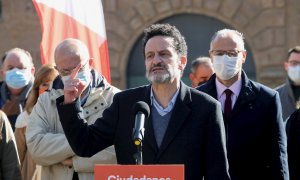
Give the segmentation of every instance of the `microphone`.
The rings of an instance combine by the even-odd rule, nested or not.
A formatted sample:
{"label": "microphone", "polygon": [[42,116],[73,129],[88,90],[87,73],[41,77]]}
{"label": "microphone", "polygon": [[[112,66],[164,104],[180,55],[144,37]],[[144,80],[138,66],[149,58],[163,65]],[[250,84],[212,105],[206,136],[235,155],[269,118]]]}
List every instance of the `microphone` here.
{"label": "microphone", "polygon": [[137,146],[141,145],[142,141],[144,137],[144,126],[145,118],[146,120],[149,116],[150,110],[148,104],[142,101],[139,101],[134,105],[132,109],[132,113],[134,114],[135,118],[135,122],[133,130],[132,139],[135,145]]}

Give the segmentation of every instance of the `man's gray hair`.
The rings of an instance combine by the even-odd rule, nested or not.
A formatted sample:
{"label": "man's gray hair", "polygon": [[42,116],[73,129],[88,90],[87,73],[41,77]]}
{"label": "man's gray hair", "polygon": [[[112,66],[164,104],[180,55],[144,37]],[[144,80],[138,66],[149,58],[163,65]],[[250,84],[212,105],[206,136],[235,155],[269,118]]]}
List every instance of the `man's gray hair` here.
{"label": "man's gray hair", "polygon": [[197,58],[191,62],[191,72],[194,73],[195,73],[196,69],[201,65],[203,65],[209,68],[213,69],[213,65],[211,59],[211,58],[203,56],[201,56]]}
{"label": "man's gray hair", "polygon": [[244,37],[242,33],[236,30],[228,29],[223,29],[218,31],[212,36],[210,46],[210,50],[212,50],[212,45],[218,38],[223,37],[229,37],[233,38],[241,49],[239,50],[245,50],[244,39]]}
{"label": "man's gray hair", "polygon": [[2,67],[6,59],[9,55],[15,53],[13,54],[21,53],[25,54],[28,58],[32,66],[34,66],[33,61],[31,54],[27,51],[23,49],[16,47],[17,48],[13,48],[5,52],[1,60],[1,67]]}

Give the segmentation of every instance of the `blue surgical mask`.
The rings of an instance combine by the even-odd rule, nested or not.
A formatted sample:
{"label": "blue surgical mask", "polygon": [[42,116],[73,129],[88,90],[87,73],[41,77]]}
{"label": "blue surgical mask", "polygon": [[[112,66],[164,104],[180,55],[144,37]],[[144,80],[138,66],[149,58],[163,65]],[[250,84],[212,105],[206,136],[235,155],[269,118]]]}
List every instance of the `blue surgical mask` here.
{"label": "blue surgical mask", "polygon": [[82,71],[77,74],[77,78],[85,84],[86,86],[90,83],[91,79],[91,72],[87,70],[83,70],[85,71]]}
{"label": "blue surgical mask", "polygon": [[10,87],[16,89],[20,89],[26,86],[30,81],[32,76],[27,72],[29,71],[25,69],[21,69],[15,68],[14,69],[7,71],[6,70],[5,78],[6,84]]}

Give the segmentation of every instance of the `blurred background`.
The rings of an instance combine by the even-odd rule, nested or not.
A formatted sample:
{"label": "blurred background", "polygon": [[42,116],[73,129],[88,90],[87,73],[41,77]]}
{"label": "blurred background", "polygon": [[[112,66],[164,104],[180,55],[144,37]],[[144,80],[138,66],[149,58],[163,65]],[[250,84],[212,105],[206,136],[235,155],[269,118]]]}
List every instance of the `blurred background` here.
{"label": "blurred background", "polygon": [[[188,47],[188,65],[184,71],[183,81],[190,85],[188,77],[190,70],[190,62],[199,56],[208,56],[209,45],[211,36],[218,30],[224,28],[233,28],[243,33],[245,37],[246,47],[248,54],[246,61],[243,67],[250,78],[273,88],[282,83],[283,83],[286,75],[283,66],[289,48],[300,44],[300,0],[102,0],[105,19],[107,38],[109,48],[111,79],[112,77],[112,84],[122,89],[134,87],[148,83],[145,77],[144,59],[142,53],[142,47],[141,38],[143,33],[143,29],[153,23],[169,23],[178,27],[186,39]],[[41,40],[41,30],[39,20],[31,0],[0,0],[0,55],[2,56],[4,52],[14,47],[19,47],[27,50],[32,54],[35,66],[38,67],[41,65],[39,44]]]}

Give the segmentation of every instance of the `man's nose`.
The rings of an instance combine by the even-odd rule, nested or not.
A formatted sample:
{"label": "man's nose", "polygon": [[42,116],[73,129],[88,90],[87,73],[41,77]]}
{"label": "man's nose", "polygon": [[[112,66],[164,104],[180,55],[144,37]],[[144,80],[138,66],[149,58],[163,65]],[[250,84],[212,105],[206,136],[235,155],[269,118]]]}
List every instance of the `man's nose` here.
{"label": "man's nose", "polygon": [[160,56],[158,55],[160,54],[155,54],[153,60],[154,63],[157,64],[162,62],[162,60]]}

